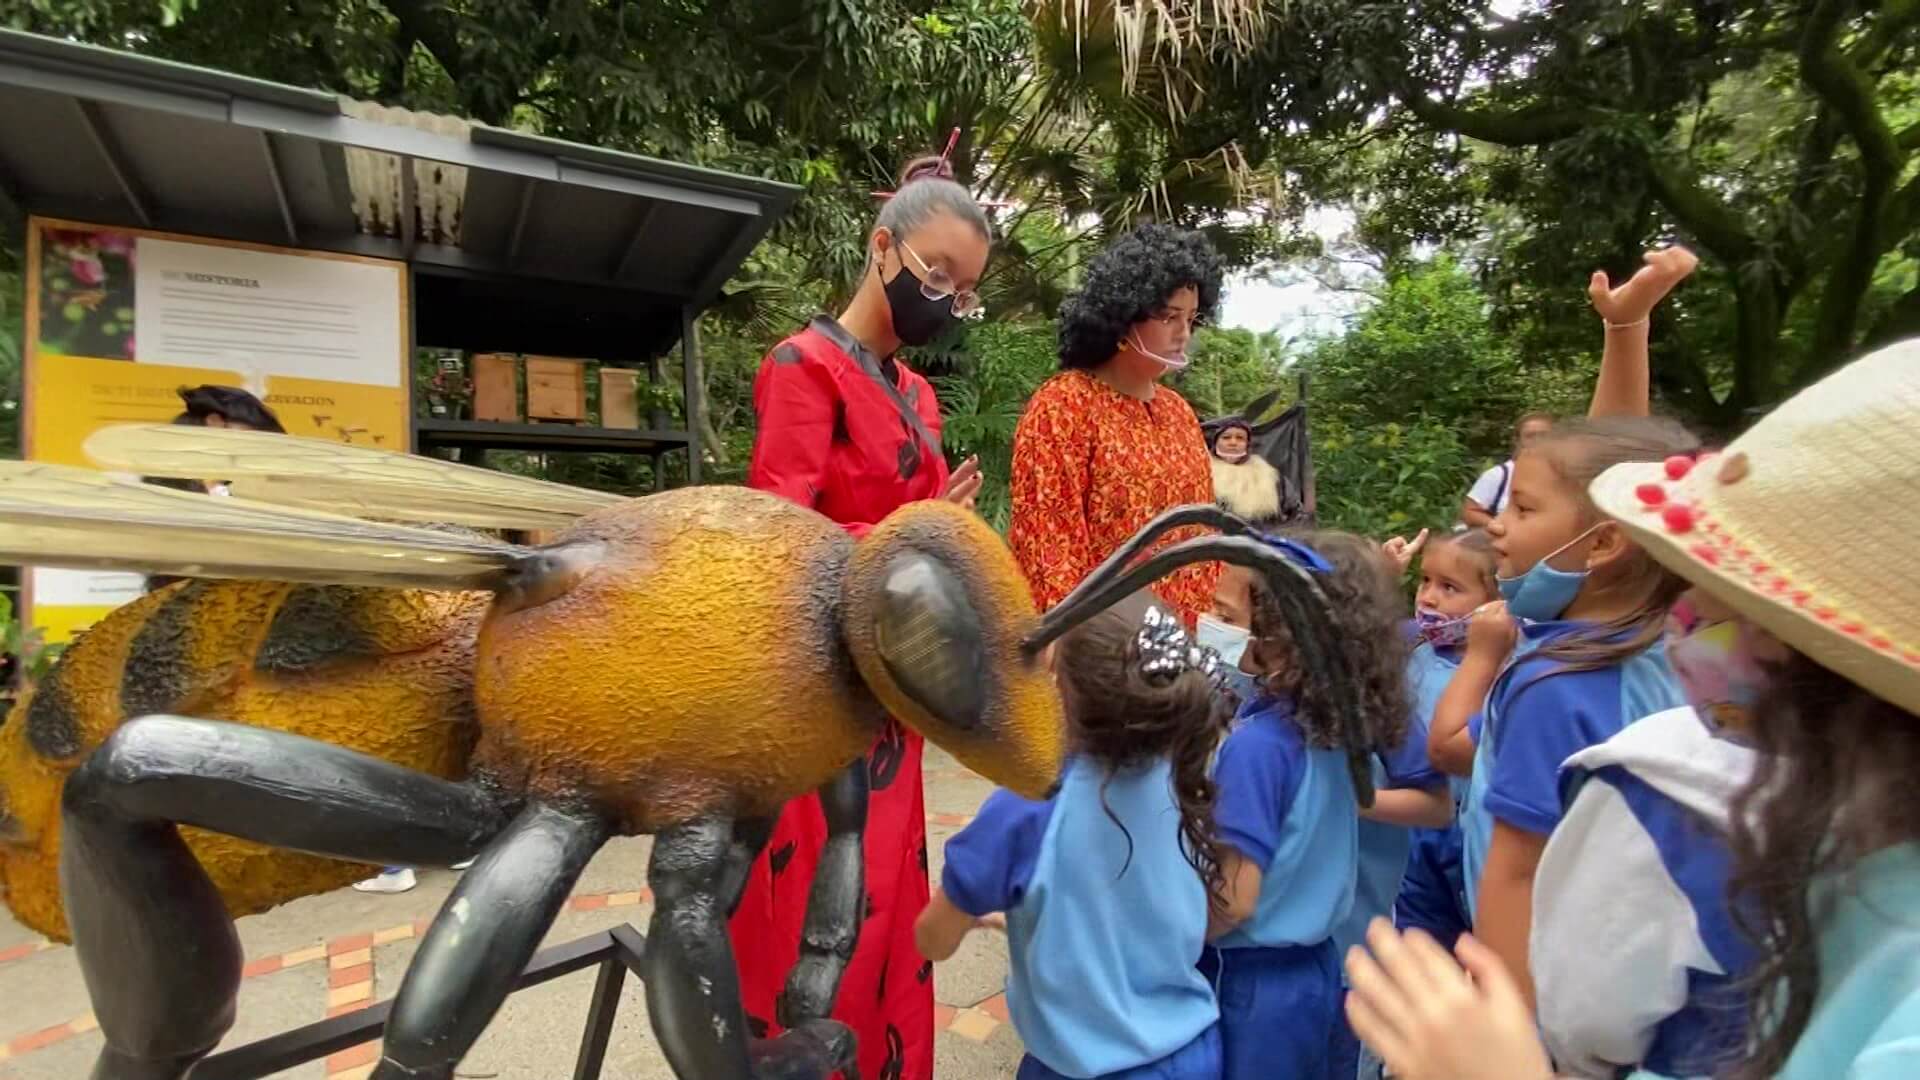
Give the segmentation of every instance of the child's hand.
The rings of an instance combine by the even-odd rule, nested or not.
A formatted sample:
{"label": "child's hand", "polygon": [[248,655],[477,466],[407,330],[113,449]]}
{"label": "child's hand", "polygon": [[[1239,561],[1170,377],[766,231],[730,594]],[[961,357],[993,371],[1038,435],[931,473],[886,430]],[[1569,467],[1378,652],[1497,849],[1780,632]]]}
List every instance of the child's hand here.
{"label": "child's hand", "polygon": [[1471,655],[1477,655],[1494,660],[1503,660],[1512,650],[1517,640],[1518,630],[1517,622],[1508,611],[1506,601],[1494,601],[1477,608],[1471,615],[1468,631],[1467,651]]}
{"label": "child's hand", "polygon": [[1384,919],[1375,919],[1367,933],[1368,949],[1351,948],[1345,961],[1352,987],[1345,1009],[1356,1033],[1383,1058],[1392,1076],[1406,1080],[1548,1080],[1553,1074],[1523,996],[1496,954],[1467,934],[1457,944],[1458,963],[1425,933],[1417,930],[1401,935]]}
{"label": "child's hand", "polygon": [[1004,912],[994,912],[976,918],[975,923],[976,928],[1007,933],[1007,928],[1006,916]]}
{"label": "child's hand", "polygon": [[1428,539],[1429,530],[1423,528],[1411,541],[1403,537],[1396,536],[1382,543],[1382,551],[1395,565],[1398,572],[1404,574]]}
{"label": "child's hand", "polygon": [[1644,256],[1645,265],[1625,283],[1615,289],[1604,271],[1596,271],[1590,281],[1589,292],[1594,309],[1612,326],[1628,326],[1645,320],[1656,305],[1697,267],[1698,259],[1690,250],[1678,245],[1648,252]]}

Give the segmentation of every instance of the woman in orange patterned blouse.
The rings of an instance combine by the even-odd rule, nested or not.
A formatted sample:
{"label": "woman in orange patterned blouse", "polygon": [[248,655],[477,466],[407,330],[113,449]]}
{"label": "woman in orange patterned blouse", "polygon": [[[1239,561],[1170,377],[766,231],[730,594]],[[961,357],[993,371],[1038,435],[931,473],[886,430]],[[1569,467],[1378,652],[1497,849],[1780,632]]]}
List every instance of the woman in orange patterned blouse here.
{"label": "woman in orange patterned blouse", "polygon": [[[1034,394],[1016,431],[1012,464],[1010,544],[1042,610],[1056,604],[1096,566],[1147,522],[1170,507],[1214,501],[1207,446],[1189,403],[1159,380],[1186,366],[1185,350],[1196,324],[1216,312],[1222,284],[1222,263],[1202,235],[1150,223],[1121,238],[1093,261],[1082,288],[1063,304],[1060,317],[1061,372]],[[1161,581],[1155,591],[1190,623],[1211,607],[1218,563],[1192,565]],[[1183,531],[1169,535],[1162,545],[1193,535]]]}

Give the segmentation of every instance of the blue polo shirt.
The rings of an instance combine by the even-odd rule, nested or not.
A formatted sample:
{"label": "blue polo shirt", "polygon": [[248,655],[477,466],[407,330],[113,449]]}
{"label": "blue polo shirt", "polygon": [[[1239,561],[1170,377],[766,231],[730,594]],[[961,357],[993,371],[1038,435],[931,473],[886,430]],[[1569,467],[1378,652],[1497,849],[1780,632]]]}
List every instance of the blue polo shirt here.
{"label": "blue polo shirt", "polygon": [[[1404,743],[1375,757],[1372,770],[1376,790],[1411,789],[1433,790],[1447,787],[1447,778],[1433,766],[1427,752],[1427,739],[1433,709],[1459,661],[1442,658],[1429,644],[1422,642],[1409,658],[1408,674],[1413,706]],[[1358,867],[1352,911],[1332,935],[1342,956],[1349,947],[1363,942],[1367,926],[1375,917],[1391,917],[1407,867],[1416,829],[1363,819],[1358,822]]]}
{"label": "blue polo shirt", "polygon": [[947,843],[941,886],[953,905],[974,916],[1006,911],[1010,960],[1007,999],[1011,1018],[1029,1053],[1053,1071],[1072,1077],[1095,1077],[1147,1065],[1175,1053],[1218,1022],[1213,990],[1196,967],[1205,944],[1209,907],[1206,888],[1180,848],[1180,818],[1165,760],[1110,774],[1097,763],[1079,757],[1068,763],[1059,792],[1039,803],[1000,789],[988,798],[976,819]]}
{"label": "blue polo shirt", "polygon": [[1479,722],[1473,771],[1462,812],[1464,882],[1470,913],[1477,912],[1477,891],[1495,820],[1540,836],[1550,836],[1563,814],[1559,785],[1560,767],[1572,754],[1609,739],[1637,719],[1685,704],[1685,698],[1667,663],[1663,640],[1607,668],[1569,672],[1559,661],[1534,655],[1544,646],[1591,626],[1582,622],[1541,622],[1522,625],[1514,657],[1492,686]]}
{"label": "blue polo shirt", "polygon": [[1282,947],[1320,944],[1351,912],[1358,860],[1358,807],[1344,749],[1309,749],[1295,719],[1292,699],[1265,696],[1243,706],[1237,725],[1219,749],[1213,774],[1219,789],[1215,823],[1221,840],[1264,869],[1261,893],[1252,918],[1214,943],[1221,948]]}

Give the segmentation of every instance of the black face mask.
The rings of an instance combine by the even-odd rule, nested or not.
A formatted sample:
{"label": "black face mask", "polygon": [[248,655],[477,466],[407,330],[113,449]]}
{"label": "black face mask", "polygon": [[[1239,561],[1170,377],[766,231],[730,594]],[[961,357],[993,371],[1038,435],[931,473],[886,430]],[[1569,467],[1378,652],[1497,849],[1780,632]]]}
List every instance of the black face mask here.
{"label": "black face mask", "polygon": [[[930,299],[922,293],[920,280],[903,263],[894,279],[885,283],[884,289],[895,333],[903,344],[917,346],[929,343],[958,320],[952,313],[953,297]],[[881,272],[876,262],[876,273]]]}

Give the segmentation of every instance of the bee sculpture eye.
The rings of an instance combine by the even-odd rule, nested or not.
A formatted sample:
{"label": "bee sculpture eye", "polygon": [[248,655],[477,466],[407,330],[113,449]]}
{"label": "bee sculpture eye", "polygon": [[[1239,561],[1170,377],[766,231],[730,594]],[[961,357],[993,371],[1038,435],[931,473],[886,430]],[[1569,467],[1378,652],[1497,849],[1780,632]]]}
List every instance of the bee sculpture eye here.
{"label": "bee sculpture eye", "polygon": [[982,724],[987,706],[984,685],[985,651],[981,622],[958,575],[937,559],[911,550],[894,557],[887,566],[874,626],[878,656],[898,688],[926,710],[958,731],[973,731]]}

